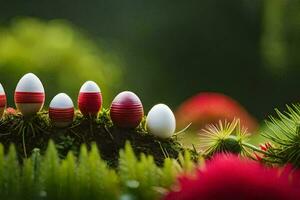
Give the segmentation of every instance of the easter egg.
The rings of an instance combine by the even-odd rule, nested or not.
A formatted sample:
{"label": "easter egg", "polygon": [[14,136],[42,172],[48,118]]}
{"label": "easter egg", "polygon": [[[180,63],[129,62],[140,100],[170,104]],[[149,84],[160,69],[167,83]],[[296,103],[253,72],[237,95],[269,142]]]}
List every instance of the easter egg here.
{"label": "easter egg", "polygon": [[20,79],[17,85],[15,92],[14,98],[17,109],[22,113],[25,117],[34,115],[38,112],[40,111],[43,106],[45,99],[45,95],[44,88],[40,80],[37,76],[32,73],[27,73]]}
{"label": "easter egg", "polygon": [[128,91],[124,91],[124,92],[119,93],[114,99],[111,104],[110,111],[110,115],[114,125],[115,125],[122,128],[136,128],[139,124],[141,121],[144,114],[143,107],[143,106],[138,96],[132,92]]}
{"label": "easter egg", "polygon": [[2,118],[2,116],[6,107],[7,101],[5,92],[1,83],[0,84],[0,118]]}
{"label": "easter egg", "polygon": [[171,137],[174,133],[176,128],[176,122],[175,117],[172,111],[167,105],[163,104],[158,104],[154,106],[153,106],[149,112],[146,119],[146,125],[148,132],[160,138],[167,138]]}
{"label": "easter egg", "polygon": [[102,105],[102,98],[101,91],[99,87],[95,82],[91,81],[86,81],[82,86],[79,92],[78,101],[78,107],[81,112],[84,116],[92,115],[93,116],[97,115]]}
{"label": "easter egg", "polygon": [[72,124],[74,116],[74,106],[72,100],[67,94],[63,93],[59,93],[54,97],[50,103],[49,108],[49,117],[52,122],[54,126],[62,128],[62,127],[66,127]]}

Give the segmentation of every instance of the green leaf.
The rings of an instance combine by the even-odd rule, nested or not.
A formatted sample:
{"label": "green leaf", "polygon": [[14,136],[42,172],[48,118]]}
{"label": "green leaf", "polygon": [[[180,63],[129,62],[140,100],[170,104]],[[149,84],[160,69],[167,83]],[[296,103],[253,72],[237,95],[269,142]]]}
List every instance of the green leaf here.
{"label": "green leaf", "polygon": [[3,146],[4,145],[0,144],[0,199],[3,199],[4,198],[3,194],[7,191],[4,190],[6,190],[5,185],[5,164],[4,151]]}
{"label": "green leaf", "polygon": [[75,159],[72,153],[73,152],[69,152],[66,159],[64,159],[61,163],[59,171],[60,172],[59,176],[60,180],[60,196],[58,196],[62,199],[76,199],[77,195],[77,191],[76,190],[75,191],[73,186],[77,184],[76,172],[76,168]]}
{"label": "green leaf", "polygon": [[156,165],[152,156],[146,156],[145,154],[141,154],[139,162],[137,159],[132,148],[128,141],[125,145],[125,149],[120,151],[119,168],[119,174],[126,194],[128,194],[133,197],[139,199],[153,199],[157,198],[159,194],[157,192],[154,188],[159,186],[160,178],[160,169]]}
{"label": "green leaf", "polygon": [[186,150],[183,155],[181,154],[180,154],[178,159],[180,164],[181,164],[183,171],[189,173],[187,172],[192,172],[194,170],[195,166],[193,161],[192,161],[190,152]]}
{"label": "green leaf", "polygon": [[34,175],[35,177],[34,167],[31,159],[25,159],[23,165],[22,169],[21,184],[21,190],[20,194],[22,195],[22,199],[26,199],[30,200],[35,198],[38,193],[38,189],[36,185]]}
{"label": "green leaf", "polygon": [[60,187],[59,189],[61,178],[59,177],[60,173],[59,174],[60,170],[59,161],[60,163],[58,156],[54,143],[50,140],[44,159],[42,160],[41,167],[41,172],[40,176],[41,182],[43,185],[43,190],[42,195],[44,195],[48,197],[46,198],[53,199],[58,199],[59,197]]}
{"label": "green leaf", "polygon": [[161,176],[160,185],[163,187],[168,188],[173,184],[176,179],[177,174],[182,170],[182,169],[177,161],[173,159],[167,158],[166,158],[164,162],[163,168],[161,170]]}
{"label": "green leaf", "polygon": [[8,155],[6,157],[4,166],[5,166],[4,178],[5,188],[4,194],[8,195],[6,196],[13,199],[18,199],[18,197],[20,190],[20,170],[16,155],[16,151],[13,145],[11,145],[9,149]]}

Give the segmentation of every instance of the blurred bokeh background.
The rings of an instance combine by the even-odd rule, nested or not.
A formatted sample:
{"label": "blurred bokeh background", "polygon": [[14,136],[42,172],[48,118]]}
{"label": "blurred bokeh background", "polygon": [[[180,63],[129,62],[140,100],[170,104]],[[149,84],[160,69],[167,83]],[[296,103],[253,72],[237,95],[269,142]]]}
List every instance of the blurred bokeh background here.
{"label": "blurred bokeh background", "polygon": [[233,98],[257,119],[261,120],[273,113],[274,107],[283,108],[287,103],[300,102],[300,55],[300,0],[234,0],[220,1],[216,0],[166,1],[154,0],[150,1],[92,0],[88,1],[60,0],[43,1],[33,0],[12,0],[1,2],[0,23],[0,81],[4,86],[9,97],[9,104],[13,105],[13,91],[18,80],[25,72],[32,71],[40,77],[45,86],[48,103],[56,93],[64,91],[76,99],[79,88],[86,79],[96,80],[104,93],[105,106],[108,106],[116,93],[123,90],[131,90],[137,93],[143,101],[146,111],[155,103],[163,102],[175,109],[188,98],[204,91],[223,93]]}

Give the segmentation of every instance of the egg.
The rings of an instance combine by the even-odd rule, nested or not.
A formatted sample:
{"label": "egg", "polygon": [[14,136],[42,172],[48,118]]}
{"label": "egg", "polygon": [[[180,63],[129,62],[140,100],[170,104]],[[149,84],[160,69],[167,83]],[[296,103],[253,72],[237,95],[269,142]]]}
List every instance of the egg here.
{"label": "egg", "polygon": [[174,115],[172,111],[167,105],[163,104],[158,104],[154,106],[153,106],[149,112],[146,118],[146,123],[147,131],[157,137],[162,138],[169,138],[174,134],[176,127],[176,120]]}
{"label": "egg", "polygon": [[59,93],[54,97],[50,103],[49,108],[49,117],[52,122],[54,126],[61,128],[69,126],[71,124],[72,124],[74,116],[74,106],[72,100],[67,94],[63,93]]}
{"label": "egg", "polygon": [[93,116],[97,115],[102,105],[102,98],[101,91],[99,87],[95,82],[91,81],[86,81],[82,86],[79,92],[78,99],[78,107],[81,112],[84,116],[92,115]]}
{"label": "egg", "polygon": [[132,92],[128,91],[124,91],[124,92],[119,93],[114,99],[111,104],[110,111],[110,115],[114,125],[115,125],[122,128],[136,128],[140,123],[144,114],[143,106],[138,96]]}
{"label": "egg", "polygon": [[22,113],[25,117],[34,115],[42,109],[45,99],[45,93],[44,88],[40,80],[37,76],[32,73],[27,73],[20,79],[17,85],[15,92],[14,98],[17,109]]}
{"label": "egg", "polygon": [[4,111],[6,107],[7,101],[5,92],[3,87],[1,83],[0,84],[0,118],[2,118]]}

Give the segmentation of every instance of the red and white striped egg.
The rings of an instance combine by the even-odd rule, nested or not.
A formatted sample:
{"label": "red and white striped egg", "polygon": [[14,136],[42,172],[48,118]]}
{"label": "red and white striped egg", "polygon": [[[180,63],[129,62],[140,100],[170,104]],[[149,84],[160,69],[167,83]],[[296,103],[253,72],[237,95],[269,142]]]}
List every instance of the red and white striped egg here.
{"label": "red and white striped egg", "polygon": [[41,110],[44,104],[45,98],[45,93],[44,88],[42,83],[38,77],[32,73],[27,73],[20,79],[16,87],[15,92],[14,98],[17,109],[22,113],[25,117],[34,115]]}
{"label": "red and white striped egg", "polygon": [[144,115],[143,106],[138,96],[132,92],[128,91],[125,91],[120,93],[116,96],[112,102],[110,109],[110,115],[114,125],[115,125],[122,128],[136,128],[140,123]]}
{"label": "red and white striped egg", "polygon": [[99,87],[95,82],[91,81],[86,81],[82,86],[79,92],[78,99],[78,107],[81,112],[84,116],[90,116],[88,115],[95,116],[96,116],[100,110],[102,105],[102,96],[101,91]]}
{"label": "red and white striped egg", "polygon": [[7,103],[6,95],[3,87],[1,83],[0,84],[0,118],[2,118],[4,112],[6,107]]}
{"label": "red and white striped egg", "polygon": [[69,126],[71,124],[72,124],[74,117],[74,105],[72,100],[67,94],[63,93],[59,93],[54,97],[50,103],[49,108],[49,117],[52,122],[54,126],[61,128]]}

